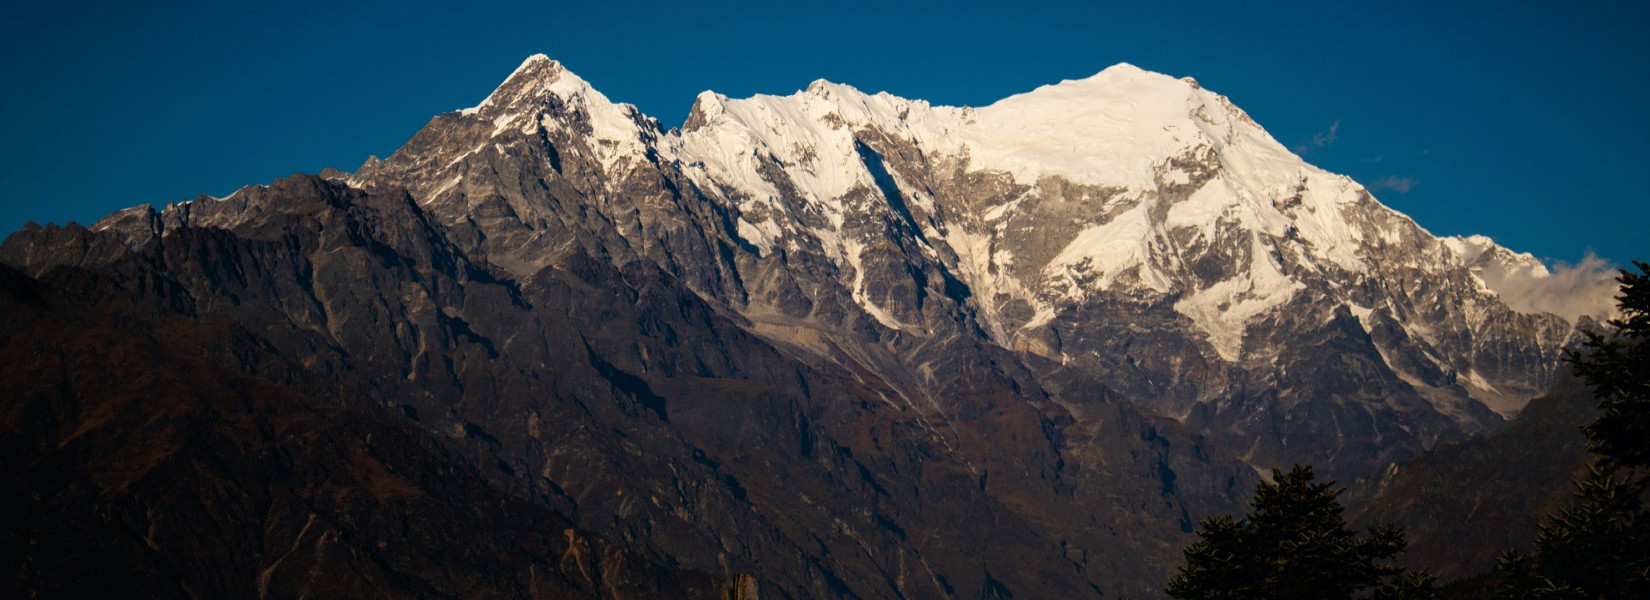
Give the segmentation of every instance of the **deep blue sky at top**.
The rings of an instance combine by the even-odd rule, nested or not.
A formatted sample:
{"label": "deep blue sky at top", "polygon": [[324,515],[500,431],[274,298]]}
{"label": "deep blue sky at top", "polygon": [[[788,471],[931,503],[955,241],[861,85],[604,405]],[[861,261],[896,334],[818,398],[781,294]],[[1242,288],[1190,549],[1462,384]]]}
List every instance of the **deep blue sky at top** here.
{"label": "deep blue sky at top", "polygon": [[406,0],[331,3],[19,1],[0,9],[0,107],[8,117],[0,153],[0,230],[9,232],[26,222],[88,222],[124,206],[175,201],[332,166],[351,171],[370,154],[389,155],[433,115],[476,104],[524,58],[539,51],[559,60],[615,100],[633,103],[668,126],[681,123],[697,93],[708,88],[731,96],[792,93],[817,77],[941,104],[979,106],[1059,80],[1087,77],[1118,61],[1198,81],[1244,108],[1278,139],[1325,169],[1350,175],[1436,234],[1487,234],[1513,249],[1574,263],[1590,249],[1613,262],[1650,258],[1650,195],[1646,191],[1650,74],[1650,2],[1530,2],[975,2],[642,2],[632,1],[420,3]]}

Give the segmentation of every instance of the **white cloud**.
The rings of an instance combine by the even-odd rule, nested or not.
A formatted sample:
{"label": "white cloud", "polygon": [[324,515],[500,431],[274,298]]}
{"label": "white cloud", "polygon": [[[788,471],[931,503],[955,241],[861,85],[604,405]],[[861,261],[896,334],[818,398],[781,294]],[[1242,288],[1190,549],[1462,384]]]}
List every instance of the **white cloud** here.
{"label": "white cloud", "polygon": [[1316,133],[1308,143],[1297,146],[1295,149],[1296,154],[1303,154],[1310,150],[1333,145],[1338,136],[1338,130],[1341,120],[1335,120],[1327,131]]}
{"label": "white cloud", "polygon": [[1576,265],[1556,263],[1548,273],[1523,269],[1506,270],[1486,268],[1478,272],[1479,277],[1512,309],[1526,313],[1545,312],[1552,313],[1573,321],[1579,316],[1584,315],[1599,319],[1607,318],[1615,313],[1615,296],[1619,290],[1619,283],[1615,281],[1616,266],[1590,253]]}
{"label": "white cloud", "polygon": [[1322,147],[1332,145],[1337,139],[1340,120],[1336,120],[1331,126],[1328,131],[1319,133],[1314,136],[1312,141],[1313,147]]}
{"label": "white cloud", "polygon": [[1372,192],[1391,189],[1399,193],[1408,193],[1415,185],[1415,180],[1411,177],[1405,177],[1401,178],[1389,176],[1371,183],[1367,188]]}

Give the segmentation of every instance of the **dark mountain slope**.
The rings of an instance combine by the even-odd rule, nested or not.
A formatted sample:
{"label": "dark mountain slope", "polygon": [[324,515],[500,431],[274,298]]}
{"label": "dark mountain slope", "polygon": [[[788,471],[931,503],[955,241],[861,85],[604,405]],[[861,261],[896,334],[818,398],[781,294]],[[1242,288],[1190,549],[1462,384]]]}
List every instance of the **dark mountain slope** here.
{"label": "dark mountain slope", "polygon": [[121,293],[113,281],[79,270],[56,270],[44,284],[0,266],[0,375],[6,399],[0,413],[0,564],[7,597],[597,597],[709,597],[717,588],[711,576],[662,568],[579,530],[547,507],[502,492],[433,438],[404,424],[309,397],[266,379],[223,367],[220,358],[275,368],[284,361],[225,317],[183,318],[143,298]]}
{"label": "dark mountain slope", "polygon": [[1584,475],[1591,458],[1579,427],[1597,417],[1592,395],[1566,368],[1548,395],[1535,399],[1507,429],[1478,439],[1442,445],[1421,458],[1394,468],[1383,477],[1353,485],[1348,501],[1352,522],[1366,526],[1381,522],[1404,525],[1412,542],[1404,561],[1414,566],[1427,566],[1443,579],[1467,577],[1490,571],[1500,553],[1513,549],[1528,550],[1544,517],[1571,502],[1575,488],[1571,482]]}
{"label": "dark mountain slope", "polygon": [[[1071,391],[1096,418],[1077,423],[1007,351],[961,338],[946,343],[946,383],[918,398],[860,365],[804,360],[749,333],[736,316],[710,305],[654,264],[572,251],[526,276],[508,275],[456,248],[449,227],[435,222],[403,192],[367,193],[311,177],[295,177],[228,198],[136,213],[95,231],[76,228],[27,228],[0,246],[0,258],[40,277],[40,288],[64,298],[99,298],[158,318],[226,327],[240,343],[183,343],[202,361],[376,418],[407,422],[436,435],[496,489],[525,497],[653,563],[723,574],[753,572],[766,596],[928,597],[1006,592],[1040,597],[1152,592],[1173,563],[1192,516],[1227,509],[1250,487],[1251,470],[1220,455],[1173,421],[1149,417],[1096,389]],[[111,382],[142,400],[151,394],[132,382]],[[87,314],[117,314],[100,303]],[[23,381],[51,381],[25,372]]]}

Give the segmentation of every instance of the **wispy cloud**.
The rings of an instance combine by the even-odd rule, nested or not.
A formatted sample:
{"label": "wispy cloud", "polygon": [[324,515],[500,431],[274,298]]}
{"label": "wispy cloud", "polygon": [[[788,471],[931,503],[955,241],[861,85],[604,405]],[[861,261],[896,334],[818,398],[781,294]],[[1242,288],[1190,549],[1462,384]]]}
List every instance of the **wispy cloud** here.
{"label": "wispy cloud", "polygon": [[1337,119],[1331,125],[1328,130],[1314,134],[1312,138],[1308,143],[1299,145],[1295,149],[1296,154],[1303,154],[1311,150],[1333,145],[1338,136],[1338,131],[1341,121]]}
{"label": "wispy cloud", "polygon": [[1340,120],[1336,120],[1326,132],[1321,132],[1313,137],[1312,144],[1316,147],[1322,147],[1332,145],[1337,139]]}
{"label": "wispy cloud", "polygon": [[1358,161],[1362,164],[1370,164],[1381,163],[1384,159],[1384,155],[1377,155],[1377,156],[1361,159]]}
{"label": "wispy cloud", "polygon": [[1552,313],[1573,321],[1582,314],[1600,320],[1614,313],[1615,302],[1614,297],[1619,287],[1614,278],[1616,274],[1615,266],[1589,252],[1583,260],[1576,264],[1556,263],[1546,275],[1525,270],[1506,271],[1487,268],[1479,272],[1480,278],[1503,299],[1510,308],[1525,313],[1545,312]]}
{"label": "wispy cloud", "polygon": [[1386,190],[1391,190],[1401,193],[1407,193],[1411,191],[1416,184],[1414,177],[1405,177],[1401,178],[1393,176],[1389,176],[1373,182],[1367,187],[1372,192]]}

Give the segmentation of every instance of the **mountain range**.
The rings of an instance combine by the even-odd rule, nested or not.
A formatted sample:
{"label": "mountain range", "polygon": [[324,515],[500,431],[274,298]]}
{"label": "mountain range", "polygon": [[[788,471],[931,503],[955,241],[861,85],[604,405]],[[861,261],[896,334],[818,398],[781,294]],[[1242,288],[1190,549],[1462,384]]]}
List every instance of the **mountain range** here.
{"label": "mountain range", "polygon": [[[38,548],[3,559],[19,589],[145,589],[155,596],[373,593],[425,597],[485,589],[500,595],[696,596],[747,573],[762,597],[1052,597],[1157,595],[1199,517],[1238,511],[1269,468],[1308,462],[1372,499],[1361,514],[1379,515],[1431,451],[1509,437],[1527,404],[1567,385],[1559,351],[1610,309],[1609,287],[1591,286],[1557,315],[1522,298],[1529,282],[1553,278],[1541,262],[1480,237],[1436,237],[1350,179],[1307,165],[1229,100],[1196,83],[1122,65],[975,108],[938,106],[819,80],[790,96],[699,96],[683,126],[669,130],[631,106],[613,102],[554,60],[532,56],[477,106],[437,116],[389,158],[162,207],[135,206],[87,226],[28,226],[0,244],[9,321],[0,335],[9,397],[1,417],[8,505],[59,515],[13,527],[8,546]],[[71,577],[91,556],[126,565],[97,580]]]}

